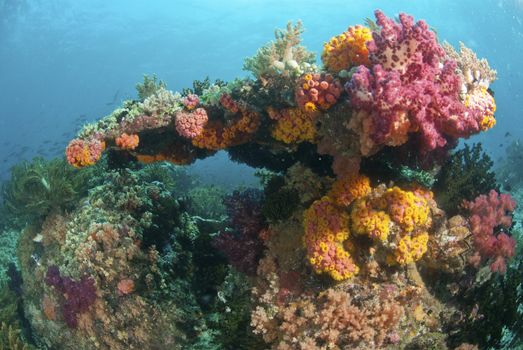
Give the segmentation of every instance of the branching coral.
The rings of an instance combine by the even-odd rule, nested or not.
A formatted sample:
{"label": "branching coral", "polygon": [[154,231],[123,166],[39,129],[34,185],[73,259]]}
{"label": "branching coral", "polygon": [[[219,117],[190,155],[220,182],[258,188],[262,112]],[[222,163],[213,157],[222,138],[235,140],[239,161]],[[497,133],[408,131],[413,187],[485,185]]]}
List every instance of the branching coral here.
{"label": "branching coral", "polygon": [[136,84],[136,89],[140,100],[143,101],[147,98],[154,94],[159,90],[163,88],[166,88],[166,84],[162,81],[157,79],[157,76],[153,74],[152,76],[144,75],[143,79],[143,83]]}
{"label": "branching coral", "polygon": [[303,72],[310,71],[315,61],[314,53],[308,52],[301,44],[301,36],[303,29],[301,21],[298,21],[294,27],[290,21],[287,25],[286,30],[277,29],[275,32],[276,41],[270,43],[259,49],[255,56],[246,59],[244,65],[244,69],[252,72],[256,78],[264,80],[276,77],[279,75],[288,76],[296,76],[302,74]]}
{"label": "branching coral", "polygon": [[463,200],[472,200],[481,194],[486,194],[492,189],[497,187],[495,175],[492,169],[493,163],[489,156],[483,152],[481,143],[470,146],[466,143],[464,148],[454,152],[448,160],[443,165],[436,178],[434,188],[439,206],[443,209],[450,215],[456,214]]}
{"label": "branching coral", "polygon": [[3,321],[0,325],[0,349],[13,350],[30,350],[34,349],[34,347],[24,342],[21,338],[21,330],[15,328],[11,325],[6,324]]}
{"label": "branching coral", "polygon": [[399,324],[404,315],[404,308],[398,300],[396,289],[385,286],[376,286],[374,290],[369,286],[357,287],[351,284],[346,284],[336,288],[329,288],[320,293],[293,295],[286,299],[282,299],[285,280],[278,275],[277,268],[273,258],[269,256],[261,261],[258,271],[259,283],[253,291],[254,298],[258,301],[258,306],[252,310],[252,323],[255,333],[261,335],[266,342],[276,349],[319,349],[325,344],[340,348],[378,348],[397,343]]}

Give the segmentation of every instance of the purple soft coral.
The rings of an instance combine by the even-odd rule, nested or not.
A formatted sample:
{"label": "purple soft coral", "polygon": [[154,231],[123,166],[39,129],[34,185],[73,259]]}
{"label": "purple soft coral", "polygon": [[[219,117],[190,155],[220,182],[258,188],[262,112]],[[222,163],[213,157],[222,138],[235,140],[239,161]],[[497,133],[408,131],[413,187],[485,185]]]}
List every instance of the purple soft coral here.
{"label": "purple soft coral", "polygon": [[64,296],[65,300],[62,306],[62,314],[67,325],[71,328],[77,328],[77,314],[88,312],[89,307],[96,301],[96,289],[94,284],[94,280],[84,275],[79,281],[75,281],[69,277],[64,277],[60,275],[59,267],[52,265],[48,268],[45,280],[46,284],[54,287]]}
{"label": "purple soft coral", "polygon": [[253,276],[256,272],[257,265],[263,249],[263,244],[258,234],[265,226],[263,216],[261,212],[262,195],[261,191],[253,189],[249,189],[242,192],[236,191],[231,195],[226,197],[224,201],[229,219],[229,223],[230,231],[222,232],[214,240],[213,244],[218,249],[226,256],[230,264],[239,271]]}

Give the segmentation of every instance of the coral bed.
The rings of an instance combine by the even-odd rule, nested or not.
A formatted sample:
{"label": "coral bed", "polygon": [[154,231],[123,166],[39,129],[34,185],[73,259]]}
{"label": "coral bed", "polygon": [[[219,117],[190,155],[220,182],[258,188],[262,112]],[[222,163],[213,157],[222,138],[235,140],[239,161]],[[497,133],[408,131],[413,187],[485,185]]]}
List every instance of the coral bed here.
{"label": "coral bed", "polygon": [[[107,117],[84,128],[66,149],[67,161],[74,167],[88,167],[103,159],[116,170],[104,169],[103,180],[74,211],[49,213],[42,226],[26,230],[19,251],[25,285],[25,308],[39,343],[55,349],[202,349],[206,348],[285,349],[435,349],[484,347],[489,338],[459,331],[473,327],[483,305],[472,306],[456,296],[467,292],[480,276],[504,273],[517,245],[511,234],[511,214],[516,204],[508,195],[478,186],[467,191],[478,198],[449,195],[456,202],[450,217],[436,203],[449,170],[452,149],[458,140],[494,127],[495,101],[488,87],[497,74],[464,45],[458,53],[449,44],[441,44],[427,24],[400,13],[398,23],[376,10],[376,23],[353,26],[324,44],[322,69],[314,65],[314,55],[301,46],[302,23],[276,31],[276,40],[263,47],[244,65],[255,77],[228,82],[197,82],[182,94],[169,91],[164,83],[150,78],[137,86],[140,100],[127,101]],[[225,196],[226,219],[220,221],[188,216],[183,205],[157,181],[144,181],[139,164],[166,160],[175,164],[187,164],[226,149],[234,160],[269,170],[263,191],[251,189]]]}

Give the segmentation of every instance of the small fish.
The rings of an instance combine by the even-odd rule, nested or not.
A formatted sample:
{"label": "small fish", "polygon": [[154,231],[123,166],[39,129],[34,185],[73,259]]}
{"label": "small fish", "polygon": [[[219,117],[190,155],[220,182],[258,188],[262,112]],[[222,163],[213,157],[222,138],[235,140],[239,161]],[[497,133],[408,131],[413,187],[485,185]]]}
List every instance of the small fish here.
{"label": "small fish", "polygon": [[511,136],[510,132],[507,131],[504,136],[504,137],[508,137]]}
{"label": "small fish", "polygon": [[[39,266],[41,265],[39,257],[35,254],[32,254],[31,257],[35,264],[37,264]],[[34,242],[40,242],[43,240],[41,239],[38,240]],[[39,236],[35,237],[35,239],[40,237],[37,237]]]}
{"label": "small fish", "polygon": [[500,145],[499,143],[499,147],[503,147],[503,146],[502,142]]}
{"label": "small fish", "polygon": [[108,106],[114,105],[116,103],[118,96],[120,92],[120,90],[118,89],[113,97],[112,101],[105,104]]}

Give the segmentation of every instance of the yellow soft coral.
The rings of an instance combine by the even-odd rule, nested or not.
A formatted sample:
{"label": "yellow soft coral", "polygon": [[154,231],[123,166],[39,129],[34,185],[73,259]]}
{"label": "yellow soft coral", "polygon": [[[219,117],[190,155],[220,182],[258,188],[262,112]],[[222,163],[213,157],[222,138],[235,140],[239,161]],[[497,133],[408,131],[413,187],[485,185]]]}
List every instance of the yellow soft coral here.
{"label": "yellow soft coral", "polygon": [[281,115],[272,131],[272,135],[275,139],[288,144],[293,143],[297,143],[305,141],[313,142],[316,136],[315,115],[304,111],[298,108],[291,109],[288,109],[281,111]]}
{"label": "yellow soft coral", "polygon": [[333,185],[331,190],[328,195],[333,198],[336,203],[341,206],[349,206],[355,199],[363,197],[369,194],[371,190],[369,178],[363,175],[358,175],[356,176],[350,175],[341,178],[335,181]]}
{"label": "yellow soft coral", "polygon": [[367,42],[372,40],[372,33],[369,28],[358,25],[349,27],[347,31],[339,35],[332,38],[329,42],[325,43],[321,58],[327,70],[333,72],[337,73],[343,69],[347,70],[354,66],[363,65],[369,65],[368,50],[366,44]]}

